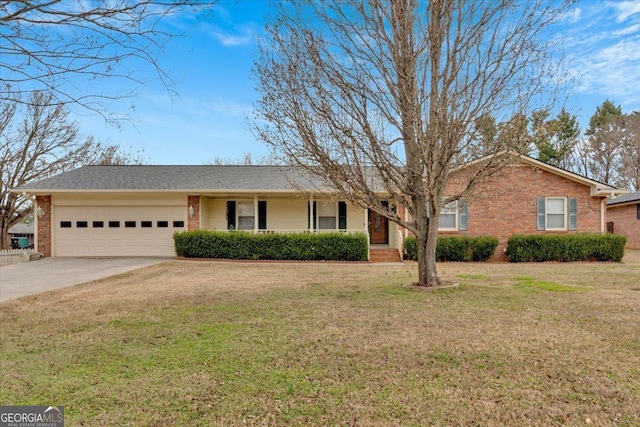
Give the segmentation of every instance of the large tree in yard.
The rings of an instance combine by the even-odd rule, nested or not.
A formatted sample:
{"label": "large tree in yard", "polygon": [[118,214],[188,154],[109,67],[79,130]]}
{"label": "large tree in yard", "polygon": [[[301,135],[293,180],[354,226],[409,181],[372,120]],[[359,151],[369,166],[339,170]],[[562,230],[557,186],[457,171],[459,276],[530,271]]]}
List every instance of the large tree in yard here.
{"label": "large tree in yard", "polygon": [[[444,205],[464,197],[487,176],[499,170],[507,156],[501,156],[521,134],[522,117],[528,117],[532,110],[550,107],[543,103],[558,74],[558,63],[546,32],[567,5],[560,1],[467,0],[295,0],[277,3],[254,70],[261,96],[256,106],[255,132],[289,163],[306,169],[337,189],[341,198],[373,210],[411,231],[417,238],[419,286],[439,285],[435,259],[439,214]],[[460,189],[446,189],[457,167],[477,158],[480,152],[484,159],[469,170]],[[495,133],[477,122],[483,118],[495,119]],[[410,216],[403,216],[394,206],[403,206]],[[518,131],[513,139],[508,133]]]}
{"label": "large tree in yard", "polygon": [[68,110],[57,102],[52,93],[40,92],[33,92],[28,99],[21,101],[0,101],[0,250],[8,246],[8,229],[21,221],[32,213],[32,200],[9,190],[34,181],[40,180],[83,164],[110,164],[141,163],[141,156],[121,150],[117,145],[104,145],[89,137],[82,137],[76,122],[70,120]]}

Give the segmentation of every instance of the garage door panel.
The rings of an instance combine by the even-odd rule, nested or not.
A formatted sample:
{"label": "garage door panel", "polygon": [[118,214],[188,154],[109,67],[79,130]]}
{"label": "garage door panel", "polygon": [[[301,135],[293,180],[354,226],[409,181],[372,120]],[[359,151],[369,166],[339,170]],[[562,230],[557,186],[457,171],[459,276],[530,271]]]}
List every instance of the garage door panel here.
{"label": "garage door panel", "polygon": [[[77,206],[63,206],[55,208],[56,216],[55,233],[55,256],[175,256],[173,244],[173,232],[184,231],[185,227],[174,227],[174,221],[185,223],[185,207],[175,206]],[[151,222],[151,227],[143,227],[143,222]],[[168,227],[159,227],[159,222],[166,222]],[[71,223],[71,227],[62,227],[63,223]],[[85,221],[87,228],[81,227]]]}

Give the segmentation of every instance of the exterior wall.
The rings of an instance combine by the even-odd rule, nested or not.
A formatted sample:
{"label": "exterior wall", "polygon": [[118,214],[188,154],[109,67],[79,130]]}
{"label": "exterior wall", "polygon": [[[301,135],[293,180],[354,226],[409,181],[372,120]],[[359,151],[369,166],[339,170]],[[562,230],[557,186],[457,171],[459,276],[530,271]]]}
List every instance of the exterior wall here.
{"label": "exterior wall", "polygon": [[202,197],[201,200],[201,228],[211,230],[227,230],[226,207],[226,200],[207,198]]}
{"label": "exterior wall", "polygon": [[50,195],[36,196],[37,205],[43,212],[42,218],[36,215],[37,229],[37,240],[36,249],[46,257],[50,257],[52,252],[52,234],[51,232],[52,216],[51,202],[52,198]]}
{"label": "exterior wall", "polygon": [[613,233],[625,235],[627,238],[626,248],[631,248],[640,249],[640,219],[637,219],[637,209],[638,204],[630,204],[632,205],[618,206],[611,206],[607,208],[607,220],[614,223]]}
{"label": "exterior wall", "polygon": [[304,230],[308,229],[308,200],[304,199],[274,199],[276,200],[267,199],[267,229],[276,230]]}
{"label": "exterior wall", "polygon": [[[308,205],[309,199],[299,198],[277,198],[262,197],[258,199],[267,201],[267,230],[308,230]],[[240,196],[236,197],[231,196],[222,199],[203,197],[201,201],[202,211],[201,227],[205,229],[216,230],[227,230],[226,206],[227,200],[246,201],[253,201],[253,197]],[[365,212],[362,208],[347,204],[347,230],[367,230]],[[318,203],[324,200],[313,199]],[[336,216],[338,215],[336,208]]]}
{"label": "exterior wall", "polygon": [[347,229],[352,230],[361,230],[366,231],[368,226],[368,218],[366,215],[366,210],[358,206],[352,205],[347,202]]}
{"label": "exterior wall", "polygon": [[[189,195],[187,198],[187,212],[189,216],[188,223],[188,231],[198,230],[200,227],[200,195]],[[192,207],[194,212],[193,216],[189,215],[188,210]]]}
{"label": "exterior wall", "polygon": [[[467,198],[468,208],[468,231],[441,232],[444,235],[493,236],[500,239],[495,258],[499,260],[506,260],[504,252],[508,238],[515,234],[562,234],[579,232],[600,233],[602,224],[601,211],[603,198],[591,197],[589,186],[571,180],[526,164],[518,164],[506,168],[491,180],[484,183]],[[545,231],[537,230],[537,199],[554,196],[572,198],[577,198],[577,231]],[[456,181],[454,176],[452,187],[456,187]]]}

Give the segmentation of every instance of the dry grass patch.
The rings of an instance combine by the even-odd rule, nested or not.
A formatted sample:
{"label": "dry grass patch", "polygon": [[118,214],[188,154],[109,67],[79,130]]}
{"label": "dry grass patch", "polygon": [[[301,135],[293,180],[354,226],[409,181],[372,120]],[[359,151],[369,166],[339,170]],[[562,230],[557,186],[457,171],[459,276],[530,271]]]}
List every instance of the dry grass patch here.
{"label": "dry grass patch", "polygon": [[64,404],[70,425],[585,425],[587,418],[596,425],[640,425],[640,291],[640,252],[630,251],[623,264],[440,264],[443,279],[461,283],[457,289],[423,293],[401,286],[416,279],[415,263],[392,265],[299,263],[285,264],[172,261],[88,284],[0,304],[2,379],[0,404]]}

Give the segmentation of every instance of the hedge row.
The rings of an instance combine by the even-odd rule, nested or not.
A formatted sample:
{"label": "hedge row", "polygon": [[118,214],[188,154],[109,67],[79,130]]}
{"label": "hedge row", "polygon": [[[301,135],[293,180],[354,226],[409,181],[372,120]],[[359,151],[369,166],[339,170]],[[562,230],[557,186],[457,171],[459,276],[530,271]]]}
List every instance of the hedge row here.
{"label": "hedge row", "polygon": [[[437,261],[458,261],[469,262],[486,261],[493,255],[498,244],[498,239],[493,237],[482,237],[455,236],[451,237],[439,237],[437,242],[436,251],[436,257]],[[417,249],[416,238],[411,236],[405,239],[404,248],[408,260],[417,260]]]}
{"label": "hedge row", "polygon": [[226,232],[202,230],[174,233],[174,241],[176,253],[179,257],[196,258],[291,260],[327,260],[350,261],[366,261],[368,257],[368,240],[366,235],[362,233],[355,234],[333,233],[307,234],[254,234],[243,232]]}
{"label": "hedge row", "polygon": [[626,243],[626,236],[611,234],[600,235],[596,234],[566,234],[564,235],[515,235],[508,240],[506,254],[511,262],[532,262],[555,261],[568,262],[586,260],[609,261],[620,262],[624,254],[624,247]]}

